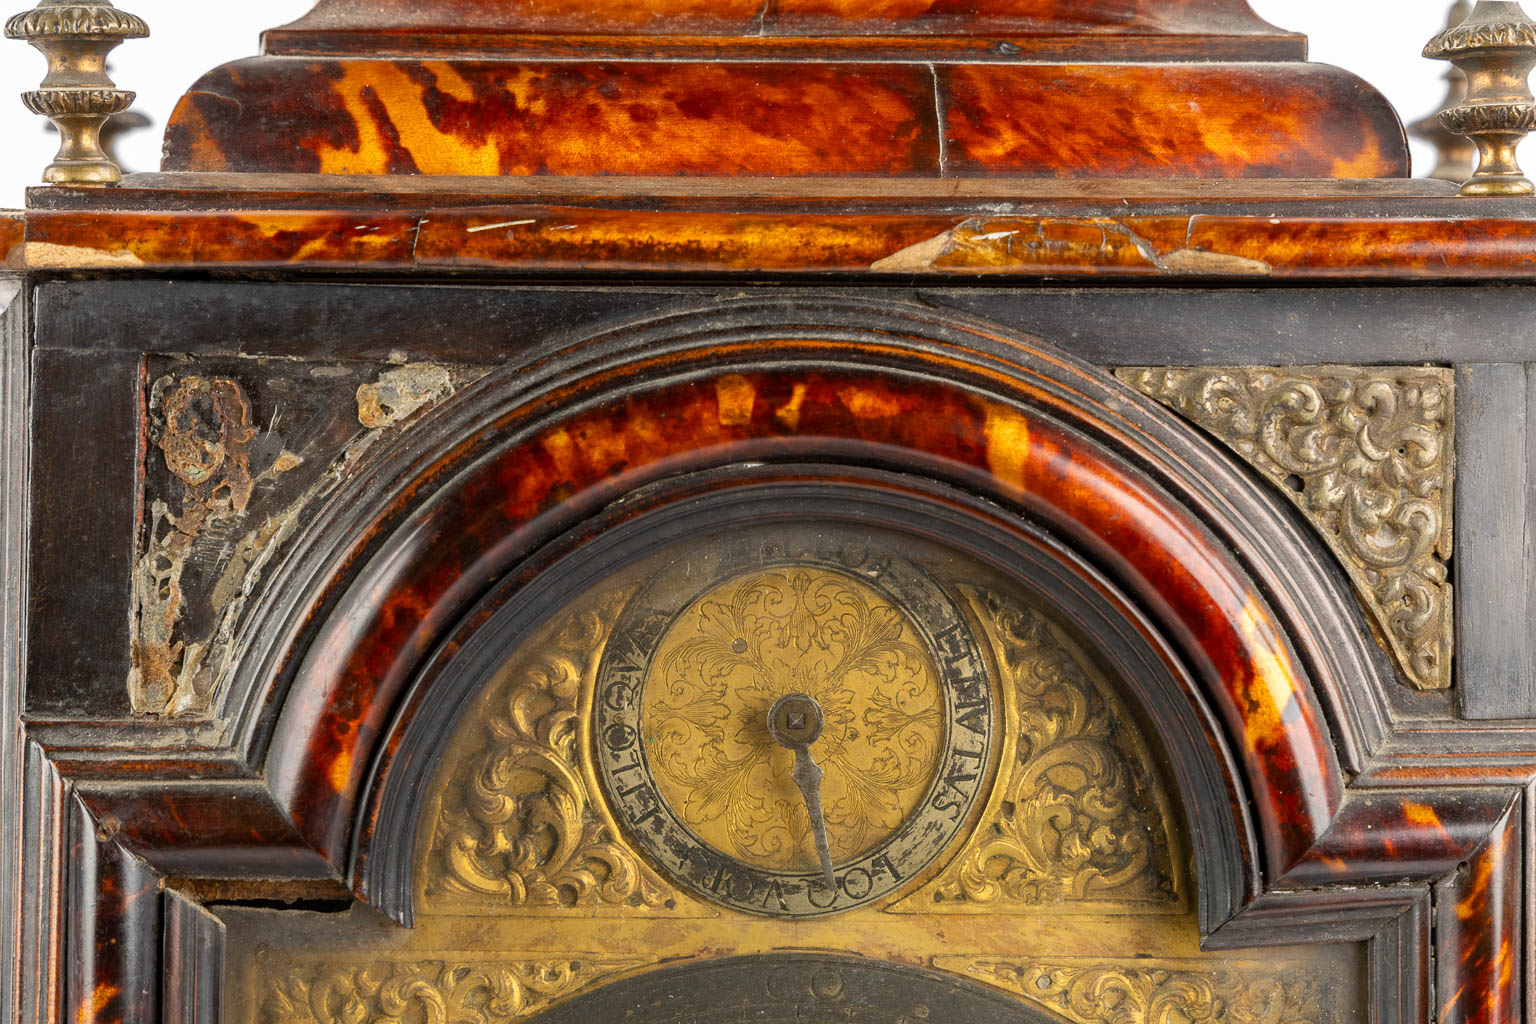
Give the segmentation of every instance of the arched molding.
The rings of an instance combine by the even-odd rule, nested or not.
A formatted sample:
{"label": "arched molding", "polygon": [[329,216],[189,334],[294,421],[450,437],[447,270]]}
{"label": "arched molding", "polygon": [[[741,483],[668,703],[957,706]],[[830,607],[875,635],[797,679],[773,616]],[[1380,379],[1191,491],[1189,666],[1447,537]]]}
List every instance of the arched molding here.
{"label": "arched molding", "polygon": [[[271,684],[248,704],[247,735],[264,753],[267,784],[306,841],[339,867],[347,863],[368,782],[386,771],[398,733],[389,733],[432,651],[450,639],[498,580],[535,575],[531,557],[627,495],[683,476],[752,463],[820,462],[860,469],[900,468],[1035,522],[1143,608],[1197,682],[1188,700],[1214,708],[1239,777],[1231,783],[1256,809],[1257,837],[1249,858],[1273,881],[1301,862],[1325,834],[1343,802],[1346,773],[1385,732],[1380,666],[1339,583],[1317,570],[1308,541],[1265,492],[1190,430],[1104,375],[1039,342],[893,305],[743,303],[739,307],[663,319],[587,340],[487,377],[414,431],[414,445],[338,501],[366,524],[349,535],[327,536],[322,515],[308,558],[289,559],[313,582],[266,630]],[[771,415],[721,415],[719,382],[738,376],[762,392],[829,379],[908,406],[903,415],[859,417],[848,408],[807,408],[792,432]],[[550,467],[536,447],[562,429],[592,430],[606,423],[623,462],[532,480],[528,467]],[[655,415],[664,408],[688,428],[657,433]]]}
{"label": "arched molding", "polygon": [[895,473],[820,463],[760,465],[728,472],[708,471],[660,481],[551,544],[532,580],[507,577],[436,651],[413,683],[385,742],[388,753],[364,801],[353,857],[355,891],[395,920],[412,921],[416,845],[400,837],[417,836],[435,775],[464,715],[530,633],[584,590],[597,584],[635,558],[734,523],[811,520],[894,530],[949,547],[1009,578],[1094,644],[1094,652],[1125,687],[1138,724],[1160,751],[1190,837],[1201,916],[1213,929],[1258,894],[1255,829],[1215,712],[1197,697],[1193,681],[1154,627],[1114,585],[1040,528],[961,491]]}

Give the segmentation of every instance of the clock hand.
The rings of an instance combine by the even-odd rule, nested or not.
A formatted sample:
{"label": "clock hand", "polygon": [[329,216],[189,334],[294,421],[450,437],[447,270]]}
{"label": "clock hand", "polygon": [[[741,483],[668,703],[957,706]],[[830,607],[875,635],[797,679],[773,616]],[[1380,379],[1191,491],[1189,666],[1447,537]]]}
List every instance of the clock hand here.
{"label": "clock hand", "polygon": [[813,830],[825,882],[829,890],[835,890],[835,880],[820,794],[820,788],[823,772],[811,757],[807,746],[796,747],[796,765],[792,775],[805,801]]}
{"label": "clock hand", "polygon": [[778,699],[768,713],[768,726],[770,734],[777,743],[795,752],[796,762],[792,775],[804,799],[814,836],[825,883],[829,890],[835,890],[836,885],[820,792],[823,773],[810,754],[809,747],[822,733],[825,722],[824,712],[814,698],[804,694],[790,694]]}

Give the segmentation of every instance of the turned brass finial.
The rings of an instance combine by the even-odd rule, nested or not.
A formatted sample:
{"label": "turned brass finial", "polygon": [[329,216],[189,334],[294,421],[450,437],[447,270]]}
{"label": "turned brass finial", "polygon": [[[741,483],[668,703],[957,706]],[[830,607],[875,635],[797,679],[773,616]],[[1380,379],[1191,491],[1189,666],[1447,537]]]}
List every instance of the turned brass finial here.
{"label": "turned brass finial", "polygon": [[138,17],[118,10],[109,2],[79,2],[75,0],[41,0],[35,9],[12,17],[6,24],[6,37],[27,40],[48,59],[48,73],[38,89],[21,95],[29,110],[50,119],[59,129],[62,143],[54,162],[44,171],[44,180],[53,183],[107,183],[121,180],[121,170],[103,151],[100,131],[108,119],[128,109],[136,96],[133,92],[116,89],[105,68],[107,54],[125,39],[147,37],[149,27]]}
{"label": "turned brass finial", "polygon": [[1517,158],[1517,146],[1536,126],[1536,102],[1528,83],[1529,74],[1536,65],[1536,25],[1516,2],[1480,0],[1465,21],[1434,38],[1424,50],[1425,57],[1450,61],[1468,77],[1466,101],[1441,113],[1440,120],[1449,131],[1470,137],[1481,153],[1480,167],[1462,187],[1462,195],[1536,195],[1536,186],[1522,174]]}
{"label": "turned brass finial", "polygon": [[[1437,152],[1437,164],[1429,177],[1463,184],[1474,175],[1475,168],[1476,147],[1468,137],[1452,132],[1442,123],[1440,115],[1447,110],[1461,106],[1467,99],[1467,76],[1461,69],[1451,66],[1443,77],[1448,85],[1447,94],[1435,111],[1408,126],[1410,134],[1433,145]],[[1449,14],[1446,26],[1447,30],[1461,25],[1471,12],[1471,0],[1456,0]]]}

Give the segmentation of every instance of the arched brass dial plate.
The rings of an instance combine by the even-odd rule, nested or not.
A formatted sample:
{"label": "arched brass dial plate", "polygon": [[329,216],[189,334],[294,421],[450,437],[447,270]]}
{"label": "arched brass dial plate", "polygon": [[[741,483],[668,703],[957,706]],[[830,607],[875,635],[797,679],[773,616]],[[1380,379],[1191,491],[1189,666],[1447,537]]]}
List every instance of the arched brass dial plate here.
{"label": "arched brass dial plate", "polygon": [[[916,563],[854,528],[826,526],[754,530],[694,546],[659,564],[621,611],[599,668],[595,692],[595,759],[611,808],[632,841],[677,882],[709,901],[768,916],[802,917],[841,912],[891,896],[916,880],[963,831],[986,787],[993,757],[995,700],[990,670],[969,619],[944,587]],[[770,730],[770,710],[791,695],[802,695],[825,717],[822,729],[805,749],[815,770],[797,769],[797,753]],[[818,822],[831,855],[834,887],[827,885],[818,852]]]}

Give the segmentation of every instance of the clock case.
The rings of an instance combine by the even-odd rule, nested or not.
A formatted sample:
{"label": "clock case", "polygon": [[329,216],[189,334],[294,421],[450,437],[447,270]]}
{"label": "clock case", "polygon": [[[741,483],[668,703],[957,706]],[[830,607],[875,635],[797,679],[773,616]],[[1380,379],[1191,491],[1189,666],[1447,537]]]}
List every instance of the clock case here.
{"label": "clock case", "polygon": [[[121,187],[36,190],[26,211],[0,220],[15,286],[4,316],[7,847],[13,1013],[26,1020],[209,1021],[219,1019],[225,905],[339,909],[355,900],[410,923],[409,843],[420,787],[464,697],[439,660],[467,642],[497,601],[514,602],[584,546],[643,518],[754,495],[792,515],[797,501],[845,502],[888,524],[978,550],[1013,537],[1019,565],[1054,581],[1104,651],[1130,659],[1157,652],[1166,670],[1132,676],[1129,694],[1145,732],[1160,737],[1191,834],[1200,933],[1207,947],[1363,942],[1371,1020],[1522,1021],[1530,1006],[1531,720],[1535,700],[1526,424],[1534,228],[1524,201],[1464,201],[1408,170],[1396,116],[1372,90],[1340,73],[1301,63],[1303,43],[1220,1],[1126,4],[1125,22],[977,7],[977,13],[874,23],[826,11],[755,34],[658,6],[647,30],[618,19],[600,33],[523,14],[539,6],[441,1],[420,17],[404,5],[323,3],[305,22],[268,36],[268,56],[212,73],[171,119],[165,174],[130,177]],[[1122,367],[1447,367],[1455,372],[1457,650],[1452,688],[1425,692],[1395,660],[1342,563],[1280,484],[1112,373]],[[938,106],[915,120],[900,156],[816,149],[811,162],[791,162],[786,140],[805,137],[783,96],[703,120],[718,139],[769,138],[763,149],[622,152],[604,129],[569,113],[537,131],[485,95],[470,102],[510,174],[528,177],[466,178],[476,170],[448,141],[407,149],[384,125],[416,124],[420,100],[369,85],[389,116],[335,105],[296,106],[319,80],[418,74],[423,53],[491,83],[506,80],[500,61],[560,64],[551,96],[669,98],[727,43],[792,84],[824,75],[848,92],[845,106],[817,98],[834,136],[874,110],[866,86],[901,93],[908,65],[942,59]],[[341,468],[316,498],[252,489],[248,506],[284,527],[269,560],[215,607],[227,672],[175,698],[125,683],[147,672],[128,627],[155,500],[177,493],[153,382],[170,371],[237,381],[251,413],[207,394],[196,459],[248,457],[253,480],[283,458]],[[1085,123],[1073,94],[1029,91],[1029,76],[1083,70],[1096,87],[1152,96],[1149,73],[1209,95],[1237,120],[1275,107],[1256,98],[1290,82],[1296,95],[1333,97],[1299,114],[1274,153],[1203,147],[1214,120],[1169,114],[1168,124],[1201,135],[1162,150],[1145,136],[1097,152],[1098,166],[1054,136],[1051,145],[985,143],[1027,132],[1033,103]],[[811,394],[793,431],[764,402],[743,418],[722,416],[720,380],[752,381],[759,395]],[[528,444],[542,430],[601,427],[609,447],[554,468]],[[890,399],[899,415],[859,416],[815,381],[851,380]],[[379,432],[366,451],[337,463],[352,436],[336,426],[337,409]]]}

